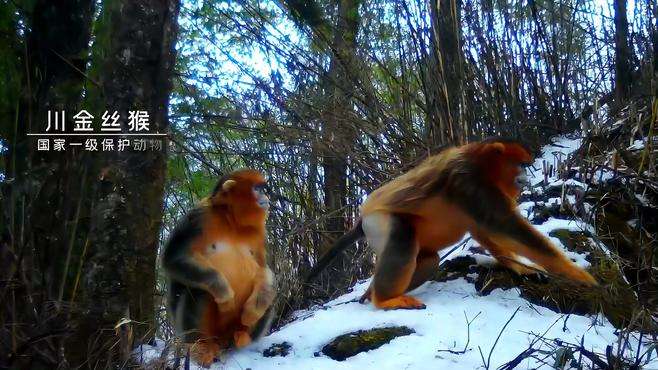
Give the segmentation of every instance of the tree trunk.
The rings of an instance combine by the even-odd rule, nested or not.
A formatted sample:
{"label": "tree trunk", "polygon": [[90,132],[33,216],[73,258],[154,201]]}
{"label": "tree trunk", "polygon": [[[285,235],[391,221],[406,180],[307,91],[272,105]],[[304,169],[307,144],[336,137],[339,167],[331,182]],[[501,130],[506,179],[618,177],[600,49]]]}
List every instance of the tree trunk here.
{"label": "tree trunk", "polygon": [[[33,366],[53,367],[65,361],[60,341],[68,331],[66,316],[62,303],[70,275],[68,254],[79,243],[79,211],[83,186],[81,152],[69,150],[62,153],[36,151],[37,140],[26,134],[45,132],[48,111],[66,111],[66,131],[70,133],[72,126],[71,118],[80,107],[84,87],[95,2],[87,0],[53,1],[38,0],[20,13],[24,22],[25,38],[14,40],[13,46],[21,67],[17,72],[21,90],[17,105],[0,125],[9,145],[6,175],[12,180],[3,184],[3,209],[0,231],[3,240],[0,247],[9,246],[3,252],[13,256],[13,262],[1,278],[17,282],[11,289],[12,302],[4,305],[1,314],[3,323],[15,325],[9,342],[1,331],[0,365],[7,354],[12,367]],[[48,333],[48,338],[29,346],[24,340]],[[15,316],[7,318],[5,309],[13,310]],[[11,342],[8,352],[3,346]]]}
{"label": "tree trunk", "polygon": [[[154,334],[155,267],[162,215],[167,143],[163,139],[162,150],[104,152],[96,157],[94,172],[98,188],[93,200],[95,206],[92,213],[88,258],[84,271],[83,306],[87,313],[79,319],[80,329],[70,343],[72,349],[87,348],[86,359],[91,368],[95,364],[113,365],[125,363],[132,349],[134,340],[141,342],[148,341]],[[101,46],[104,57],[98,76],[102,87],[101,109],[120,112],[123,132],[128,131],[128,111],[142,110],[149,112],[150,132],[166,133],[168,126],[167,110],[175,57],[174,49],[179,4],[177,0],[157,1],[124,0],[115,2],[107,1],[100,17],[110,26],[99,31],[106,40]],[[115,331],[115,327],[124,318],[132,321],[121,326]]]}
{"label": "tree trunk", "polygon": [[615,89],[616,103],[617,107],[622,107],[623,103],[630,97],[632,82],[632,74],[630,61],[631,59],[631,53],[628,41],[627,0],[614,0],[615,42]]}
{"label": "tree trunk", "polygon": [[329,109],[325,115],[323,131],[323,138],[326,148],[322,166],[324,174],[324,201],[326,218],[325,231],[329,234],[324,240],[322,250],[326,251],[333,243],[337,237],[342,235],[346,230],[346,212],[345,208],[347,193],[347,159],[352,150],[356,132],[352,102],[355,86],[353,65],[356,57],[356,41],[360,20],[358,9],[360,0],[340,0],[338,4],[336,25],[334,31],[332,46],[333,51],[325,91],[329,91]]}
{"label": "tree trunk", "polygon": [[429,57],[429,71],[426,82],[428,99],[427,103],[430,145],[435,146],[450,143],[460,143],[466,140],[467,129],[462,119],[463,101],[463,75],[460,25],[460,0],[430,0],[430,12],[432,31],[430,35],[430,41],[431,49]]}
{"label": "tree trunk", "polygon": [[651,35],[651,41],[653,48],[653,74],[651,77],[652,81],[653,95],[654,99],[658,99],[658,4],[654,2],[653,7],[653,25]]}

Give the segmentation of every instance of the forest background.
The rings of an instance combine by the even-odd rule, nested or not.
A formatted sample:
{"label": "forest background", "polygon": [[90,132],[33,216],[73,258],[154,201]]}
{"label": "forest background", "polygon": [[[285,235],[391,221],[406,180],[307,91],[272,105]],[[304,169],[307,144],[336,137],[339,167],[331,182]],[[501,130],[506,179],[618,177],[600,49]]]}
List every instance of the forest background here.
{"label": "forest background", "polygon": [[[254,167],[267,174],[273,202],[267,226],[270,263],[278,279],[277,326],[286,322],[294,310],[334,297],[373,270],[373,256],[362,243],[343,257],[311,289],[301,285],[301,277],[338,236],[350,228],[367,193],[442,148],[498,135],[517,138],[536,149],[554,135],[573,131],[601,139],[602,128],[621,112],[628,112],[630,131],[648,139],[645,153],[651,153],[658,95],[658,6],[655,1],[530,0],[512,1],[330,0],[240,1],[116,0],[1,0],[0,5],[0,169],[2,208],[0,218],[0,365],[9,368],[18,361],[42,368],[125,363],[135,343],[172,335],[163,305],[164,283],[157,261],[159,249],[178,218],[209,192],[220,175],[241,167]],[[48,110],[67,110],[69,118],[82,108],[99,118],[105,110],[118,110],[125,128],[128,110],[148,110],[152,129],[169,135],[163,151],[95,153],[74,149],[59,153],[37,151],[32,133],[43,131]],[[637,162],[635,175],[655,184],[655,156]],[[657,258],[650,257],[642,280],[656,283]],[[639,107],[650,108],[638,118]],[[650,237],[648,249],[656,249]]]}

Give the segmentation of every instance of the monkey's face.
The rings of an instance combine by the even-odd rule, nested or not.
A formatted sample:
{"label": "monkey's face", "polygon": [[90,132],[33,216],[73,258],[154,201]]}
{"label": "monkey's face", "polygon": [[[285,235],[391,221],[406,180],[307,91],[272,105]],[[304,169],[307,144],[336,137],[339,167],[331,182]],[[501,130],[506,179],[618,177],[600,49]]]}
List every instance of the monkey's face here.
{"label": "monkey's face", "polygon": [[514,155],[503,155],[501,169],[501,178],[509,196],[515,199],[519,196],[522,188],[527,185],[529,181],[526,175],[526,167],[530,164],[529,159],[530,157],[528,153],[524,151],[524,156]]}
{"label": "monkey's face", "polygon": [[495,182],[505,194],[512,199],[516,199],[520,193],[520,189],[528,182],[525,176],[525,166],[531,163],[532,158],[529,152],[521,145],[517,143],[507,141],[505,142],[494,142],[483,144],[476,144],[476,157],[478,157],[481,165],[488,174],[490,181]]}
{"label": "monkey's face", "polygon": [[526,169],[528,165],[524,163],[522,163],[517,166],[518,168],[518,173],[515,178],[515,185],[520,189],[530,184],[529,179],[527,176]]}
{"label": "monkey's face", "polygon": [[238,224],[254,226],[264,226],[270,204],[270,201],[266,194],[266,189],[265,178],[260,172],[250,169],[235,171],[219,181],[211,197],[212,204],[228,208],[234,219]]}
{"label": "monkey's face", "polygon": [[234,200],[232,207],[234,213],[241,222],[246,225],[263,226],[268,215],[269,205],[269,199],[266,193],[266,183],[261,180],[259,181],[243,181],[242,186],[235,189]]}
{"label": "monkey's face", "polygon": [[523,163],[519,163],[514,161],[510,161],[504,166],[506,174],[502,176],[508,181],[508,186],[515,189],[514,193],[514,197],[518,196],[522,188],[528,185],[529,181],[526,175],[526,169],[527,164]]}
{"label": "monkey's face", "polygon": [[233,172],[228,178],[218,185],[218,189],[213,197],[213,203],[228,206],[237,223],[244,225],[259,226],[263,226],[269,209],[269,199],[266,194],[266,185],[264,177],[258,171],[248,169]]}
{"label": "monkey's face", "polygon": [[269,210],[269,198],[266,193],[267,193],[267,187],[265,183],[261,183],[254,185],[252,191],[254,195],[256,204],[266,212]]}

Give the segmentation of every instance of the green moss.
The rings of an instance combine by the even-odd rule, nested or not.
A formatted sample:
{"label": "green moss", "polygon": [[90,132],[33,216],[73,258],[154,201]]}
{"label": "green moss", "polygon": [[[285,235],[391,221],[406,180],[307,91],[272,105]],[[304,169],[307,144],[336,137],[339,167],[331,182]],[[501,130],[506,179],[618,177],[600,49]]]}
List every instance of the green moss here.
{"label": "green moss", "polygon": [[404,336],[414,333],[415,331],[405,326],[392,327],[376,328],[368,330],[361,330],[349,333],[336,337],[328,344],[322,348],[322,353],[335,360],[342,361],[359,353],[364,352],[378,348],[397,337]]}
{"label": "green moss", "polygon": [[589,239],[592,235],[586,231],[579,231],[575,232],[568,229],[555,229],[548,234],[560,240],[563,245],[569,250],[581,253],[586,252],[590,252],[592,248],[591,249]]}

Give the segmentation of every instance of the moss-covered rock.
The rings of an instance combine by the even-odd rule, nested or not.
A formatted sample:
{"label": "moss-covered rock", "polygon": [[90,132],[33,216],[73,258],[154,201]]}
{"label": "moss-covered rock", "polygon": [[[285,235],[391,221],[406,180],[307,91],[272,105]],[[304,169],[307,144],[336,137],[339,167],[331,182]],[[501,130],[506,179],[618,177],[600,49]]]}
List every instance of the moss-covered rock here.
{"label": "moss-covered rock", "polygon": [[389,343],[394,338],[411,334],[415,332],[414,330],[405,326],[396,326],[392,327],[375,328],[367,330],[361,330],[349,333],[336,337],[329,343],[322,348],[322,353],[335,360],[342,361],[359,353],[364,352],[378,348],[385,344]]}
{"label": "moss-covered rock", "polygon": [[[568,250],[580,253],[588,253],[592,252],[592,247],[590,243],[590,239],[592,235],[587,231],[574,231],[567,229],[556,229],[548,233],[549,235],[558,239]],[[591,262],[591,258],[587,259]]]}

